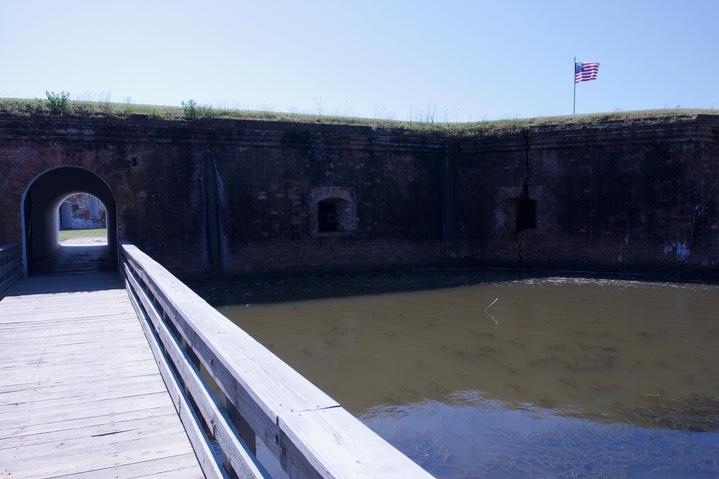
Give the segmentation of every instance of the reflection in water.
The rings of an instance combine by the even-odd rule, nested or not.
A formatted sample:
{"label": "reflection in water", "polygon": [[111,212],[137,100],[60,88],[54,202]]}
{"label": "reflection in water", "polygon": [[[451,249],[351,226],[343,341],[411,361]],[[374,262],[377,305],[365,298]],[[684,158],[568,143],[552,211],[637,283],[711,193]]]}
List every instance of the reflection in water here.
{"label": "reflection in water", "polygon": [[224,308],[220,310],[417,462],[438,477],[717,477],[719,464],[719,359],[714,349],[719,339],[719,286],[550,278],[505,282],[428,291]]}

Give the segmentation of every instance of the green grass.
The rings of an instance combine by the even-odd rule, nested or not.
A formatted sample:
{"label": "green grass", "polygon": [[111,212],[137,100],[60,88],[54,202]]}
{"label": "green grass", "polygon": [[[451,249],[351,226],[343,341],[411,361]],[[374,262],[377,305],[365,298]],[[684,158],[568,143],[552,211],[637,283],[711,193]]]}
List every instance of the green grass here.
{"label": "green grass", "polygon": [[103,228],[104,229],[94,229],[72,230],[63,230],[59,231],[59,241],[63,241],[69,239],[75,238],[96,237],[107,237],[107,230]]}
{"label": "green grass", "polygon": [[629,124],[633,123],[654,124],[692,120],[699,114],[719,115],[719,109],[667,109],[601,113],[518,119],[519,118],[473,122],[444,122],[376,119],[309,114],[286,113],[269,111],[219,109],[198,105],[190,100],[181,107],[106,102],[69,101],[62,111],[53,110],[50,99],[0,99],[0,113],[32,117],[62,116],[76,118],[113,118],[146,117],[169,121],[186,121],[201,122],[216,119],[227,119],[303,123],[365,126],[375,129],[405,130],[412,133],[425,134],[442,134],[452,136],[467,136],[515,133],[534,128],[550,128],[555,129]]}

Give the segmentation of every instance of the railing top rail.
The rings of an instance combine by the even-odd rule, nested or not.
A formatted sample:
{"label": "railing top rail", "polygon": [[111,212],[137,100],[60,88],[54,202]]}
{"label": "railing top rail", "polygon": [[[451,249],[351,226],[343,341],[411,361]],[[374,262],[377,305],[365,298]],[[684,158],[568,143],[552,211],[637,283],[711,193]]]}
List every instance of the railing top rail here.
{"label": "railing top rail", "polygon": [[[429,474],[377,435],[346,411],[335,401],[212,307],[158,263],[133,245],[124,242],[120,247],[129,265],[148,287],[163,310],[226,395],[236,406],[245,419],[282,463],[295,471],[308,469],[308,477],[366,478],[397,477],[432,478]],[[302,464],[293,466],[293,460]]]}
{"label": "railing top rail", "polygon": [[0,257],[13,255],[21,252],[21,243],[17,242],[12,242],[14,243],[9,243],[4,245],[0,245]]}

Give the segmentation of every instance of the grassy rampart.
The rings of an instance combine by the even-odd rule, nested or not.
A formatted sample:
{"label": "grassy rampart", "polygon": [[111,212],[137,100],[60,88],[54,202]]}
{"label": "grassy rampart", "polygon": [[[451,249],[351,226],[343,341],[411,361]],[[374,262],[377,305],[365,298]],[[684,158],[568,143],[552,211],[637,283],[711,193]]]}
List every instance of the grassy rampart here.
{"label": "grassy rampart", "polygon": [[48,99],[0,99],[0,112],[23,116],[65,116],[95,118],[123,118],[133,116],[142,116],[171,121],[200,121],[210,118],[301,123],[314,123],[367,126],[377,129],[405,129],[416,133],[443,134],[464,136],[482,134],[508,133],[536,127],[570,128],[580,126],[597,126],[608,123],[616,124],[645,123],[663,123],[694,119],[699,114],[719,115],[719,110],[683,109],[662,109],[530,118],[519,118],[472,122],[443,122],[376,119],[248,110],[216,109],[208,106],[201,106],[190,100],[181,107],[104,102],[71,101],[66,98],[48,95]]}

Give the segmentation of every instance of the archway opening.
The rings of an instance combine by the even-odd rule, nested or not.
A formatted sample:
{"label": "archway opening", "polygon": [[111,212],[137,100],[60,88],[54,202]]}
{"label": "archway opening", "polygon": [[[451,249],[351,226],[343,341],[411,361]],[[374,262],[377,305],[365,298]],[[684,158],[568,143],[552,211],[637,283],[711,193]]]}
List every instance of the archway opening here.
{"label": "archway opening", "polygon": [[[23,216],[23,249],[26,272],[30,275],[79,273],[94,271],[108,271],[116,269],[116,250],[117,246],[116,227],[116,205],[113,193],[107,184],[97,175],[85,169],[76,167],[59,167],[45,172],[34,179],[28,187],[25,193],[22,206]],[[60,232],[63,227],[81,223],[72,221],[73,202],[68,200],[79,194],[94,197],[104,210],[105,241],[72,247],[60,243]]]}
{"label": "archway opening", "polygon": [[105,206],[97,197],[86,193],[76,193],[65,198],[62,202],[58,211],[59,219],[59,242],[61,246],[68,246],[91,245],[98,246],[107,244],[107,215]]}

